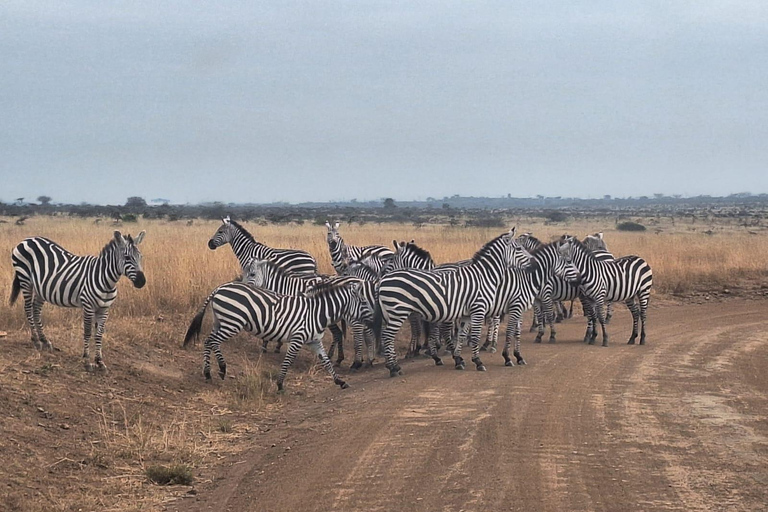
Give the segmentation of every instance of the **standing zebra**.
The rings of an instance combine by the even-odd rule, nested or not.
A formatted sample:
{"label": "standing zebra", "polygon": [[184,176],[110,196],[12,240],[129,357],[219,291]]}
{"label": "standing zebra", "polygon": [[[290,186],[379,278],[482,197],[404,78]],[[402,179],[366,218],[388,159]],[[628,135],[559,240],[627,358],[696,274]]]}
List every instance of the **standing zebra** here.
{"label": "standing zebra", "polygon": [[[304,294],[324,279],[316,276],[288,273],[272,261],[253,259],[246,270],[243,278],[243,282],[283,295],[297,295]],[[343,339],[343,330],[334,324],[327,326],[334,338],[334,345],[339,343],[339,353],[337,362],[338,366],[344,359],[343,349],[341,345],[341,339]],[[283,342],[278,339],[274,353],[280,353]],[[262,351],[267,352],[268,339],[262,339]]]}
{"label": "standing zebra", "polygon": [[605,304],[614,301],[624,301],[633,316],[633,329],[628,344],[634,344],[638,334],[638,320],[642,321],[640,336],[640,345],[645,344],[646,338],[645,327],[648,303],[652,286],[652,271],[650,265],[638,256],[628,256],[614,260],[600,260],[575,237],[564,237],[560,249],[563,256],[577,267],[581,275],[580,289],[582,294],[589,302],[589,306],[584,305],[593,319],[585,337],[593,345],[597,334],[595,319],[600,322],[603,336],[603,346],[607,346],[609,338],[605,328],[605,320],[603,310]]}
{"label": "standing zebra", "polygon": [[378,245],[360,246],[349,245],[345,243],[338,231],[340,224],[338,221],[332,226],[329,221],[326,221],[327,233],[327,239],[333,267],[340,274],[345,270],[345,259],[357,261],[361,260],[364,255],[379,258],[390,256],[394,253],[386,247]]}
{"label": "standing zebra", "polygon": [[[375,358],[375,339],[374,334],[369,325],[363,322],[355,321],[350,323],[353,334],[355,355],[353,363],[349,369],[356,370],[363,366],[363,361],[362,352],[364,343],[367,347],[368,359],[367,366],[372,366]],[[376,290],[378,286],[379,278],[368,266],[360,262],[347,260],[346,267],[342,275],[356,278],[362,280],[361,294],[367,302],[371,310],[376,301]],[[333,350],[333,345],[329,351],[329,358]],[[340,343],[344,340],[341,337]]]}
{"label": "standing zebra", "polygon": [[[474,256],[469,264],[450,269],[436,270],[398,270],[385,275],[380,281],[379,294],[374,317],[374,330],[384,348],[390,376],[395,376],[402,372],[396,361],[393,338],[409,314],[416,312],[428,322],[435,324],[470,319],[470,345],[473,350],[472,360],[479,371],[484,371],[485,367],[479,357],[479,339],[485,317],[499,316],[508,303],[505,291],[505,278],[511,265],[527,264],[529,254],[514,240],[514,228],[508,233],[504,233],[486,244]],[[434,346],[437,333],[433,330],[429,338],[433,358],[438,365],[442,364]],[[464,369],[464,360],[454,351],[454,358],[457,369]]]}
{"label": "standing zebra", "polygon": [[306,344],[321,360],[325,369],[342,389],[349,386],[337,376],[321,342],[324,330],[344,318],[350,321],[372,319],[368,304],[360,295],[361,282],[353,278],[339,278],[332,281],[318,283],[304,295],[292,296],[279,295],[262,288],[257,288],[241,282],[229,283],[217,287],[207,298],[189,326],[183,345],[186,347],[191,340],[199,335],[207,306],[211,303],[214,316],[214,325],[204,344],[204,359],[203,374],[207,380],[211,380],[210,363],[211,350],[215,354],[219,368],[219,375],[223,380],[226,375],[226,363],[221,351],[221,343],[245,329],[266,340],[290,342],[277,379],[278,391],[282,391],[286,374],[301,347]]}
{"label": "standing zebra", "polygon": [[136,288],[142,288],[146,282],[141,263],[142,256],[138,246],[144,239],[145,232],[141,231],[134,241],[130,235],[124,237],[119,231],[115,231],[113,239],[103,248],[99,256],[80,256],[72,254],[51,240],[41,237],[27,238],[17,245],[11,254],[15,273],[10,300],[13,305],[21,291],[24,298],[24,308],[31,333],[32,342],[36,348],[52,350],[53,346],[43,333],[41,310],[44,302],[65,307],[83,308],[84,338],[83,358],[87,371],[93,369],[90,359],[90,342],[92,330],[95,322],[95,363],[99,369],[107,370],[102,355],[102,339],[109,308],[116,299],[117,291],[116,285],[122,275],[126,275]]}
{"label": "standing zebra", "polygon": [[228,217],[222,218],[222,224],[208,242],[208,247],[213,250],[229,242],[244,272],[252,259],[268,260],[289,271],[296,273],[313,274],[317,272],[317,265],[315,259],[307,252],[295,249],[280,249],[272,248],[255,240],[253,236],[242,226]]}

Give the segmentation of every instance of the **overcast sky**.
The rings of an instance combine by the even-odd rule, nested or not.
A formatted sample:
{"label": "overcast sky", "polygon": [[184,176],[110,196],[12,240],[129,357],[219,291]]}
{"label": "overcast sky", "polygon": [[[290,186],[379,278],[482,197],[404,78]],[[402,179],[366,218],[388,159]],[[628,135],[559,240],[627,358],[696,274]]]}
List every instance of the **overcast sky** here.
{"label": "overcast sky", "polygon": [[660,193],[689,195],[768,192],[768,0],[523,1],[305,1],[211,2],[2,0],[0,8],[0,197],[3,201],[46,194],[61,202],[123,203],[128,196],[169,198],[175,203],[208,201],[255,202],[396,198],[401,200],[456,195],[640,196]]}

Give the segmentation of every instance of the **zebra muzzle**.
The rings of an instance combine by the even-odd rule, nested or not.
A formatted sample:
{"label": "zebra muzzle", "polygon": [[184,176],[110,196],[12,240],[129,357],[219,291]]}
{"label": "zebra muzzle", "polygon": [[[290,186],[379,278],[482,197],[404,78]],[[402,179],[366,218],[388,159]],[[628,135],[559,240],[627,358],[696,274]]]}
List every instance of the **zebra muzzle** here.
{"label": "zebra muzzle", "polygon": [[135,287],[136,288],[142,288],[146,283],[146,279],[144,273],[140,271],[140,272],[137,273],[136,277],[132,280]]}
{"label": "zebra muzzle", "polygon": [[212,239],[208,241],[208,245],[209,249],[214,250],[217,248],[217,247]]}

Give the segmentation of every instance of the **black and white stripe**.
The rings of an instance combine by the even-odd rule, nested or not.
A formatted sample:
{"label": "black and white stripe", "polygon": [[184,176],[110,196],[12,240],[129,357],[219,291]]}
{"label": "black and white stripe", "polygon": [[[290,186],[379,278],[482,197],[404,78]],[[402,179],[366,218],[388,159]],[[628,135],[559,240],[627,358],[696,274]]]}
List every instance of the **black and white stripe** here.
{"label": "black and white stripe", "polygon": [[141,263],[142,257],[138,247],[145,235],[144,230],[134,239],[129,235],[125,238],[119,231],[115,231],[113,239],[103,248],[99,256],[80,256],[72,254],[51,240],[41,237],[27,238],[17,245],[11,254],[15,273],[10,301],[12,305],[21,291],[24,299],[24,307],[31,333],[32,341],[36,348],[54,349],[52,345],[43,332],[41,310],[44,302],[65,307],[83,308],[84,334],[84,345],[83,356],[86,368],[90,370],[92,366],[89,360],[91,334],[95,323],[95,353],[94,361],[99,368],[106,369],[102,355],[102,339],[109,308],[116,299],[117,291],[116,285],[122,275],[126,275],[137,289],[143,287],[146,282]]}
{"label": "black and white stripe", "polygon": [[[319,276],[289,273],[269,260],[253,259],[244,273],[243,281],[250,285],[262,288],[283,295],[301,295],[306,293],[324,279]],[[333,336],[333,343],[339,345],[339,351],[337,365],[341,364],[344,358],[343,350],[341,343],[344,334],[343,329],[332,323],[328,328]],[[280,353],[283,342],[278,339],[274,353]],[[267,339],[262,339],[262,350],[266,352],[269,343]],[[328,353],[330,359],[333,353]]]}
{"label": "black and white stripe", "polygon": [[332,264],[337,273],[341,274],[347,266],[347,260],[355,261],[359,261],[366,257],[370,257],[376,260],[381,260],[392,255],[392,251],[386,247],[378,245],[360,246],[349,245],[345,243],[338,231],[340,224],[338,221],[332,226],[329,221],[326,221],[327,233],[327,241],[331,257]]}
{"label": "black and white stripe", "polygon": [[573,237],[564,237],[560,249],[563,256],[577,267],[581,275],[580,292],[590,302],[589,307],[585,302],[585,311],[593,320],[585,336],[590,344],[594,343],[597,333],[595,320],[600,322],[603,336],[603,346],[607,346],[609,338],[605,328],[604,305],[610,302],[620,301],[625,302],[633,317],[633,329],[628,344],[634,344],[638,334],[638,321],[642,322],[640,334],[640,344],[644,344],[646,340],[645,327],[648,303],[652,286],[652,271],[650,265],[639,256],[629,256],[613,260],[600,260],[581,242]]}
{"label": "black and white stripe", "polygon": [[[473,360],[478,370],[486,370],[479,356],[479,338],[485,317],[499,316],[507,305],[506,278],[510,266],[529,263],[529,254],[514,240],[514,229],[489,242],[476,253],[469,264],[449,269],[419,270],[397,270],[386,275],[380,280],[374,326],[377,338],[381,338],[386,358],[386,364],[391,376],[399,374],[401,370],[396,361],[393,338],[409,314],[417,313],[432,324],[470,319],[470,344],[473,350]],[[435,342],[438,334],[433,330],[429,341],[433,359],[438,365],[442,363],[436,353]],[[463,368],[464,362],[459,353],[454,352],[456,368]],[[455,348],[460,351],[460,345]]]}
{"label": "black and white stripe", "polygon": [[338,278],[332,281],[319,283],[304,295],[291,296],[281,295],[240,282],[229,283],[219,286],[206,299],[202,307],[189,326],[184,342],[184,346],[199,335],[205,311],[210,302],[214,316],[214,327],[205,342],[203,373],[206,379],[211,379],[210,366],[210,353],[214,351],[219,367],[219,375],[223,380],[226,375],[226,363],[221,352],[221,343],[245,329],[268,341],[290,342],[277,381],[278,390],[282,391],[286,374],[301,347],[306,344],[321,360],[326,370],[334,379],[334,383],[344,388],[349,386],[337,376],[321,342],[324,330],[330,325],[338,322],[343,318],[349,321],[369,321],[371,317],[369,306],[360,293],[361,281],[353,278]]}
{"label": "black and white stripe", "polygon": [[244,271],[252,259],[267,260],[272,262],[284,269],[295,273],[314,274],[318,271],[315,259],[307,252],[296,249],[278,249],[270,247],[255,240],[253,236],[242,226],[228,217],[222,219],[222,224],[208,242],[208,247],[212,250],[229,243],[239,261],[241,267]]}

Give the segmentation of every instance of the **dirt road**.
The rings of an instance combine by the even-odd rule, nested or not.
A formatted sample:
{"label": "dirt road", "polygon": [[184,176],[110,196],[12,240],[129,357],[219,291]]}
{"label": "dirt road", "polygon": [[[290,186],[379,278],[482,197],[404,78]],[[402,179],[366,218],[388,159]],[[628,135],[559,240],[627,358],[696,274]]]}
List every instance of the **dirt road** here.
{"label": "dirt road", "polygon": [[231,460],[212,481],[198,486],[197,495],[169,505],[169,510],[339,511],[460,510],[617,510],[764,510],[768,502],[768,301],[735,301],[731,303],[656,307],[650,314],[648,346],[626,346],[630,323],[626,312],[620,312],[610,328],[613,343],[609,348],[582,345],[583,320],[578,317],[559,327],[559,343],[533,345],[528,334],[522,348],[529,365],[506,369],[499,354],[484,356],[489,372],[455,371],[450,364],[439,368],[426,358],[406,362],[402,378],[389,379],[383,367],[349,377],[352,388],[343,392],[330,385],[316,397],[286,395],[284,411],[269,430],[254,437],[252,449]]}

